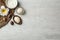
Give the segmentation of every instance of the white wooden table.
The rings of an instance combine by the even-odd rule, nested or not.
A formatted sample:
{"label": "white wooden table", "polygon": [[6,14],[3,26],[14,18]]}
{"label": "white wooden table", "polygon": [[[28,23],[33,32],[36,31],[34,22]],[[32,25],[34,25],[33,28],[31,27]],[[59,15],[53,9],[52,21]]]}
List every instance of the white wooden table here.
{"label": "white wooden table", "polygon": [[22,7],[26,10],[26,14],[25,15],[21,15],[21,17],[23,20],[23,24],[22,25],[18,25],[16,24],[13,26],[10,25],[10,21],[9,24],[4,27],[1,29],[0,30],[0,40],[60,40],[60,0],[19,0],[20,3]]}

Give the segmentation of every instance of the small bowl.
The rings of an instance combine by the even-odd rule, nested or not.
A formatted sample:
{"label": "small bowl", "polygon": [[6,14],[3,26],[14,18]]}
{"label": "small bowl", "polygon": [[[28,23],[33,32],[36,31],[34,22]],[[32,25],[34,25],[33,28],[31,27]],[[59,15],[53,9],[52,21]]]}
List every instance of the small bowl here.
{"label": "small bowl", "polygon": [[[17,24],[21,25],[22,24],[22,20],[21,17],[20,17],[16,15],[13,16],[13,21]],[[17,17],[21,20],[20,21],[18,24],[14,19],[16,17]]]}
{"label": "small bowl", "polygon": [[11,9],[13,9],[17,7],[18,3],[18,1],[16,0],[6,0],[5,2],[7,7]]}

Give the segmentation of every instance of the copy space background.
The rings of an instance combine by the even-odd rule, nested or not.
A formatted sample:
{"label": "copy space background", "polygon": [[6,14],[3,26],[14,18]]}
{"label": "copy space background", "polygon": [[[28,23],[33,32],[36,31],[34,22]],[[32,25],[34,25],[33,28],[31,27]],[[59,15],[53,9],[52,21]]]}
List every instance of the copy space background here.
{"label": "copy space background", "polygon": [[26,14],[24,15],[20,15],[23,20],[23,24],[22,25],[18,25],[16,24],[13,26],[10,25],[10,21],[8,24],[9,25],[4,26],[1,30],[0,28],[0,40],[60,40],[60,0],[19,0],[20,3],[22,7],[26,10]]}

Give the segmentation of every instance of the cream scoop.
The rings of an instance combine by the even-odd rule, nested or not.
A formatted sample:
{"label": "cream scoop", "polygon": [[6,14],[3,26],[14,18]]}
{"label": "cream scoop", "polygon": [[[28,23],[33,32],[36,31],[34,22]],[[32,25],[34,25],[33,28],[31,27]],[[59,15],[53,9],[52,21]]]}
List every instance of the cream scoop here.
{"label": "cream scoop", "polygon": [[16,12],[21,15],[24,14],[24,9],[19,7],[19,8],[16,9]]}

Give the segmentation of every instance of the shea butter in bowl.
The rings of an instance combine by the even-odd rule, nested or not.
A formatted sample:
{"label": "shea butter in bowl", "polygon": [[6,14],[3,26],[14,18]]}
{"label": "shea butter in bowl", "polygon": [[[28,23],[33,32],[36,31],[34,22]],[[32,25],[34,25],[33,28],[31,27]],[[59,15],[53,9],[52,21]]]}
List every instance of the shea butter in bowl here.
{"label": "shea butter in bowl", "polygon": [[16,24],[22,24],[22,20],[20,16],[16,15],[14,15],[13,20]]}
{"label": "shea butter in bowl", "polygon": [[7,7],[11,9],[17,8],[16,7],[18,3],[18,1],[16,0],[6,0],[5,2]]}

